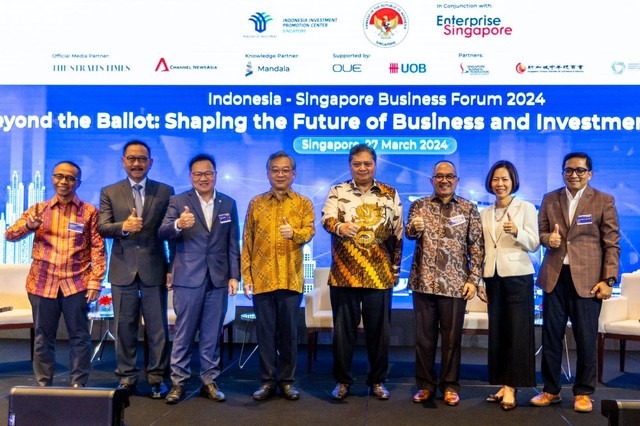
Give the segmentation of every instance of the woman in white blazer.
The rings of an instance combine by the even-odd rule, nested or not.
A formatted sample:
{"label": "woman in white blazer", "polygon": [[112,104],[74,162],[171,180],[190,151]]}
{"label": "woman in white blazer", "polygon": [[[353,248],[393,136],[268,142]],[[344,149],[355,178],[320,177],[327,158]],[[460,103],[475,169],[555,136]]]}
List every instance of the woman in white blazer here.
{"label": "woman in white blazer", "polygon": [[515,166],[508,161],[500,160],[492,166],[487,176],[485,184],[486,190],[496,196],[495,203],[481,211],[485,248],[485,262],[483,275],[486,288],[479,288],[479,298],[488,303],[489,323],[489,342],[488,359],[489,383],[502,386],[500,390],[487,398],[487,402],[499,402],[504,410],[509,411],[516,407],[516,388],[521,387],[535,387],[534,292],[534,267],[528,253],[537,251],[539,244],[537,214],[534,204],[515,198],[513,194],[519,189],[519,179]]}

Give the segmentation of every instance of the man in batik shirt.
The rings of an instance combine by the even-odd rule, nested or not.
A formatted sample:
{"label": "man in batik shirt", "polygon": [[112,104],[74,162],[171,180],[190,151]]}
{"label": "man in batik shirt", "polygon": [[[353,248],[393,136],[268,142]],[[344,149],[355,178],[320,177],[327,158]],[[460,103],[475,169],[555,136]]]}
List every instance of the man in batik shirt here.
{"label": "man in batik shirt", "polygon": [[[417,240],[409,281],[410,288],[413,292],[414,307],[416,322],[416,382],[418,389],[412,400],[419,403],[430,400],[438,387],[443,394],[445,405],[458,406],[460,386],[458,382],[461,354],[461,338],[467,300],[474,297],[483,272],[484,244],[480,215],[475,204],[456,195],[455,191],[458,181],[455,167],[450,161],[441,161],[435,166],[431,180],[434,191],[432,195],[415,201],[410,208],[406,233],[409,239]],[[440,378],[435,375],[435,357],[438,340],[438,327],[442,337]]]}
{"label": "man in batik shirt", "polygon": [[332,262],[329,279],[334,328],[333,347],[334,366],[333,371],[337,383],[331,397],[342,401],[348,394],[352,383],[351,366],[359,322],[363,321],[368,352],[369,368],[367,384],[375,397],[382,400],[389,399],[389,393],[384,384],[388,370],[388,354],[390,327],[390,316],[392,289],[399,277],[402,246],[403,220],[400,198],[395,189],[374,179],[376,167],[376,152],[367,145],[362,144],[352,147],[349,156],[352,180],[332,187],[323,209],[322,226],[331,234],[332,248]]}

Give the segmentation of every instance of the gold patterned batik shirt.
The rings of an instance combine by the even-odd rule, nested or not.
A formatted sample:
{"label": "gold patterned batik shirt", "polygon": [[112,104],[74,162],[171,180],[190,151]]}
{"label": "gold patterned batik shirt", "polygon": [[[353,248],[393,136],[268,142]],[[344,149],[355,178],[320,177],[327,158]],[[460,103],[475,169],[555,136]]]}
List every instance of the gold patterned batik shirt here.
{"label": "gold patterned batik shirt", "polygon": [[417,216],[422,216],[425,223],[425,230],[419,234],[409,224],[406,233],[409,239],[416,240],[414,255],[409,281],[411,291],[457,298],[463,297],[462,292],[465,283],[470,283],[477,286],[483,273],[484,241],[480,217],[476,204],[455,195],[446,205],[436,195],[415,200],[409,209],[408,224]]}
{"label": "gold patterned batik shirt", "polygon": [[[329,279],[329,284],[333,286],[378,289],[388,289],[394,286],[399,276],[402,248],[403,221],[402,206],[397,191],[388,185],[375,181],[372,187],[366,192],[362,192],[352,180],[331,188],[323,209],[322,226],[331,234],[332,250],[332,262]],[[347,222],[356,223],[360,228],[355,238],[344,237],[338,233],[338,227]]]}
{"label": "gold patterned batik shirt", "polygon": [[[279,200],[273,191],[259,195],[252,199],[249,205],[245,220],[241,265],[244,285],[253,284],[253,293],[263,293],[278,290],[290,290],[302,293],[304,284],[303,267],[303,247],[315,234],[313,205],[309,199],[289,189]],[[293,239],[284,239],[279,233],[284,217],[293,229]]]}

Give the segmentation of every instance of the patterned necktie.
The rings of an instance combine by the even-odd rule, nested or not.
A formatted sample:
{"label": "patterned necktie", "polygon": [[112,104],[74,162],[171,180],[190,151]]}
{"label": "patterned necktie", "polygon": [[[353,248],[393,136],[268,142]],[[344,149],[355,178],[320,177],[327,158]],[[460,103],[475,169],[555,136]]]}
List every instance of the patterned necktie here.
{"label": "patterned necktie", "polygon": [[142,185],[137,184],[133,186],[134,202],[137,214],[137,217],[141,217],[143,212],[143,206],[141,193],[142,187],[143,189]]}

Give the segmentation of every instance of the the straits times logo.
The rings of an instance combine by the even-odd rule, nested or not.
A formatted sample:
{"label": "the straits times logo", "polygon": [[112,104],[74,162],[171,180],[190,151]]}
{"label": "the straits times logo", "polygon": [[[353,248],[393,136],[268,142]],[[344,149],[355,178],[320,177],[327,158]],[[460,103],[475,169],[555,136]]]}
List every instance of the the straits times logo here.
{"label": "the straits times logo", "polygon": [[378,3],[368,10],[365,16],[363,26],[365,34],[369,41],[378,47],[385,48],[394,47],[403,41],[407,34],[409,29],[409,24],[406,12],[399,5],[392,3]]}
{"label": "the straits times logo", "polygon": [[[56,63],[52,65],[52,72],[78,72],[101,73],[115,73],[130,72],[132,69],[130,65],[118,63],[102,63],[102,61],[111,59],[109,54],[79,54],[53,53],[50,58],[57,60],[65,60],[61,63]],[[97,61],[99,63],[89,63]]]}
{"label": "the straits times logo", "polygon": [[455,37],[472,38],[507,37],[512,35],[513,31],[512,27],[503,24],[502,18],[495,16],[489,16],[485,14],[481,16],[461,17],[454,15],[436,15],[436,27],[441,27],[443,31],[443,35]]}

